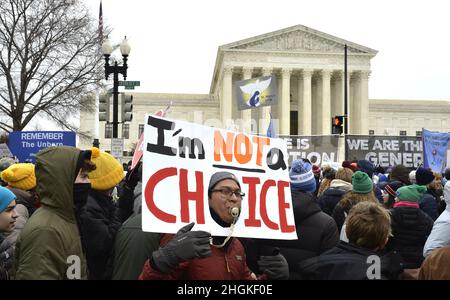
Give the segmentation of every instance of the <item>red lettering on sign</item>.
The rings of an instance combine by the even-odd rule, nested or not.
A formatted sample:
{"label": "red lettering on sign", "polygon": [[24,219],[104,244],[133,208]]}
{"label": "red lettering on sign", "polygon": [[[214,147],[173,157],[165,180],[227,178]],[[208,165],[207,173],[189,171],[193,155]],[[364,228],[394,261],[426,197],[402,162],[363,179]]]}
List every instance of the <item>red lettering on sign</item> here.
{"label": "red lettering on sign", "polygon": [[162,169],[153,174],[148,181],[145,188],[145,198],[147,206],[150,211],[154,216],[162,221],[169,223],[176,223],[176,216],[167,213],[159,209],[156,205],[154,201],[154,190],[157,184],[161,181],[168,177],[177,175],[177,169],[172,167],[173,168],[168,168]]}
{"label": "red lettering on sign", "polygon": [[263,185],[261,190],[260,201],[260,211],[261,217],[266,226],[274,230],[278,230],[278,225],[270,220],[267,213],[266,198],[267,193],[268,189],[272,186],[276,186],[276,184],[275,180],[267,180]]}
{"label": "red lettering on sign", "polygon": [[179,187],[180,193],[181,215],[181,221],[185,223],[190,223],[189,208],[189,201],[195,201],[196,212],[197,224],[205,224],[204,207],[204,203],[203,196],[204,198],[203,181],[203,173],[198,171],[195,172],[196,186],[196,191],[188,191],[188,169],[180,169]]}
{"label": "red lettering on sign", "polygon": [[261,221],[257,219],[256,218],[256,185],[260,183],[260,179],[257,177],[243,177],[243,183],[249,185],[248,194],[248,199],[249,213],[248,218],[244,220],[245,226],[252,227],[261,227]]}
{"label": "red lettering on sign", "polygon": [[285,199],[285,194],[284,190],[285,188],[289,188],[289,182],[283,181],[278,181],[278,188],[279,214],[280,226],[281,232],[287,233],[289,232],[293,232],[296,230],[295,226],[287,224],[286,211],[286,210],[290,208],[290,205],[284,201]]}

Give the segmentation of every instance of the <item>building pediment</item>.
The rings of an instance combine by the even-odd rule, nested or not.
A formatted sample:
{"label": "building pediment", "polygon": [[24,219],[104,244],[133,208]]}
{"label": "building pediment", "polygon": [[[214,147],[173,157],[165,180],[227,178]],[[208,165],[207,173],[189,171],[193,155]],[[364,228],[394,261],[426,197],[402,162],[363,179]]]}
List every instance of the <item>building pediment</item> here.
{"label": "building pediment", "polygon": [[339,38],[301,25],[291,27],[254,37],[229,44],[219,47],[223,50],[246,50],[269,51],[309,52],[330,53],[342,53],[346,44],[348,48],[348,53],[376,55],[377,51]]}

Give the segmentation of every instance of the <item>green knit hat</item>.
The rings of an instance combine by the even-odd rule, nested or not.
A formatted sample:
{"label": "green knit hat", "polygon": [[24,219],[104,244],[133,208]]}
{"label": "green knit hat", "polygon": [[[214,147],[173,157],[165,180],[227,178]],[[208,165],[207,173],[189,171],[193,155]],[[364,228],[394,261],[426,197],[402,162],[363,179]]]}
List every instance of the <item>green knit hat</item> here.
{"label": "green knit hat", "polygon": [[353,192],[357,193],[366,194],[372,191],[373,189],[373,185],[372,181],[366,173],[360,171],[356,171],[352,176],[352,178]]}
{"label": "green knit hat", "polygon": [[423,195],[427,190],[426,186],[422,186],[414,184],[415,185],[404,186],[398,189],[397,192],[397,197],[402,201],[414,202],[418,202],[422,197]]}

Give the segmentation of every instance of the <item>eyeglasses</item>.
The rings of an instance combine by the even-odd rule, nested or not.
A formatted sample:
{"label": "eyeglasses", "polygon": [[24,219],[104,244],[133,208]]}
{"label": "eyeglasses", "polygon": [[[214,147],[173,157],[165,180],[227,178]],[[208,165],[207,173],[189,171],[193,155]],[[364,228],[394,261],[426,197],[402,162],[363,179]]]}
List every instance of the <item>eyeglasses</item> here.
{"label": "eyeglasses", "polygon": [[221,188],[223,189],[215,189],[210,191],[213,192],[218,192],[222,193],[222,195],[229,197],[230,197],[234,194],[236,197],[240,199],[244,197],[245,195],[245,193],[244,193],[239,190],[234,191],[230,189],[226,188]]}

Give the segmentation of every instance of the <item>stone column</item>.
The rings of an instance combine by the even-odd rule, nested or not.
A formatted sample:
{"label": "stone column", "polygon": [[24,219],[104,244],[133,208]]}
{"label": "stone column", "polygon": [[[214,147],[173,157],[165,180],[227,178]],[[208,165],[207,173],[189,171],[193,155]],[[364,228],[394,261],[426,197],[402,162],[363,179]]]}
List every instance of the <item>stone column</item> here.
{"label": "stone column", "polygon": [[281,100],[280,123],[280,135],[290,135],[290,78],[292,70],[288,68],[282,70],[282,91]]}
{"label": "stone column", "polygon": [[[259,133],[263,135],[266,135],[270,121],[271,106],[264,106],[259,109]],[[272,73],[272,69],[270,68],[263,68],[262,73],[263,76],[270,76]],[[276,127],[275,130],[279,130]]]}
{"label": "stone column", "polygon": [[349,104],[349,134],[360,134],[360,123],[361,117],[360,113],[361,109],[360,94],[361,94],[360,89],[359,76],[357,71],[353,71],[348,73],[349,79],[349,97],[350,95]]}
{"label": "stone column", "polygon": [[369,132],[369,111],[368,88],[368,83],[370,71],[360,71],[358,73],[359,95],[360,109],[359,113],[360,117],[359,122],[360,122],[359,127],[359,134],[367,135]]}
{"label": "stone column", "polygon": [[301,85],[302,89],[299,89],[299,96],[302,92],[302,96],[299,99],[298,107],[299,111],[298,116],[299,116],[298,129],[298,134],[307,136],[312,134],[312,106],[311,79],[313,70],[307,69],[302,70],[302,77],[299,81],[301,81]]}
{"label": "stone column", "polygon": [[322,93],[322,107],[321,120],[322,124],[321,127],[320,134],[327,135],[331,134],[331,112],[330,89],[330,84],[331,70],[321,70],[322,81],[321,79],[322,87],[321,85]]}
{"label": "stone column", "polygon": [[334,99],[332,99],[332,112],[331,110],[332,117],[335,115],[340,115],[340,116],[344,115],[344,72],[340,70],[336,72],[335,72],[333,76],[334,76]]}
{"label": "stone column", "polygon": [[229,128],[232,124],[232,76],[233,68],[229,66],[225,66],[223,70],[222,87],[221,111],[221,116],[222,124],[223,128]]}
{"label": "stone column", "polygon": [[[252,109],[241,110],[241,131],[245,133],[250,133],[251,131],[251,113]],[[252,68],[243,68],[243,78],[241,79],[246,80],[252,78]]]}

